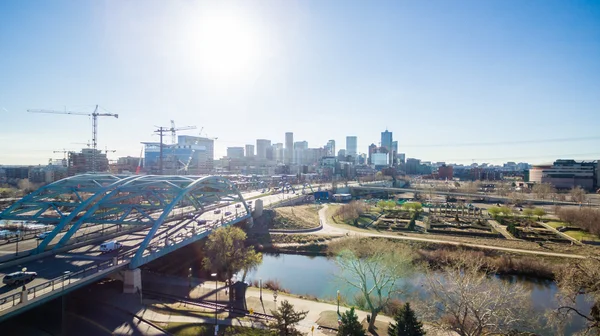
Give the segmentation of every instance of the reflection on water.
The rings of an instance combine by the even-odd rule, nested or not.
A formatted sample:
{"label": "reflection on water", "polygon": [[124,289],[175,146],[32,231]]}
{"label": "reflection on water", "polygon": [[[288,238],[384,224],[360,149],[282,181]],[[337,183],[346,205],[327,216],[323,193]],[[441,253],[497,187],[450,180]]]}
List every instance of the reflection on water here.
{"label": "reflection on water", "polygon": [[[334,262],[326,257],[283,254],[264,254],[262,265],[255,271],[248,274],[248,281],[263,279],[263,281],[270,280],[278,280],[283,287],[292,293],[302,295],[306,294],[325,299],[334,300],[338,289],[347,302],[352,302],[356,293],[355,289],[347,285],[343,279],[343,274]],[[520,276],[498,276],[496,281],[505,281],[522,284],[531,294],[533,313],[538,316],[542,316],[548,308],[556,306],[555,298],[557,288],[553,281]],[[423,274],[416,274],[412,278],[401,281],[400,286],[409,288],[409,296],[425,298],[429,295],[422,288],[423,281]],[[581,328],[584,322],[580,319],[575,321],[567,333],[567,335]],[[582,299],[578,303],[578,307],[588,312],[590,305]]]}

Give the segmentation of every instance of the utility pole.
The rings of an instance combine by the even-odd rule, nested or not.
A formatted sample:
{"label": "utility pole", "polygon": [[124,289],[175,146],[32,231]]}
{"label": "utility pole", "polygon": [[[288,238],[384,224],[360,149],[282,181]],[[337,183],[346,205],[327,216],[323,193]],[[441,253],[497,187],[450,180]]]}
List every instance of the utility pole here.
{"label": "utility pole", "polygon": [[159,175],[163,175],[163,136],[165,132],[169,132],[170,130],[169,128],[165,127],[158,127],[154,132],[159,134],[159,139],[160,137],[159,144],[160,151],[159,154]]}

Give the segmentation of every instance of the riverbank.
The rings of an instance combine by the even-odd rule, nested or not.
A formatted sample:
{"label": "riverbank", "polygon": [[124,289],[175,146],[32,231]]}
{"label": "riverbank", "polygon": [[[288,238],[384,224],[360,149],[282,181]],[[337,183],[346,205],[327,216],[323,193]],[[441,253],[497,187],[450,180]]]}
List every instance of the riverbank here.
{"label": "riverbank", "polygon": [[392,238],[380,237],[358,237],[307,235],[264,235],[260,237],[253,237],[256,249],[262,252],[279,254],[293,254],[315,256],[331,256],[330,250],[331,246],[341,239],[356,239],[359,244],[361,239],[379,239],[386,244],[398,244],[409,247],[413,252],[415,264],[420,265],[426,264],[434,268],[450,264],[466,254],[473,258],[480,258],[484,260],[484,267],[491,270],[495,270],[496,274],[526,276],[546,280],[554,280],[554,275],[564,264],[564,258],[540,256],[525,256],[518,253],[476,248],[467,246],[444,245],[432,243],[396,240]]}

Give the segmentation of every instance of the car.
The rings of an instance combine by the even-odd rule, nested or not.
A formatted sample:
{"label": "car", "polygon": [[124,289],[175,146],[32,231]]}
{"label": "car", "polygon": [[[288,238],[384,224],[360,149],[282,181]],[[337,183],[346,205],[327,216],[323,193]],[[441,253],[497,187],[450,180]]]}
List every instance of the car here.
{"label": "car", "polygon": [[197,223],[201,225],[206,224],[207,222],[207,220],[201,219],[202,220],[198,220]]}
{"label": "car", "polygon": [[254,201],[250,200],[246,203],[248,204],[252,204],[252,202]]}
{"label": "car", "polygon": [[35,272],[17,271],[19,272],[14,272],[6,275],[3,279],[3,283],[7,285],[14,285],[23,284],[28,282],[31,281],[37,277],[37,273]]}
{"label": "car", "polygon": [[228,211],[223,214],[226,216],[228,216],[232,214],[232,213]]}
{"label": "car", "polygon": [[236,203],[235,208],[240,208],[241,206],[241,204],[237,204]]}
{"label": "car", "polygon": [[215,209],[213,213],[216,214],[220,214],[221,212],[221,210],[217,209],[216,211]]}
{"label": "car", "polygon": [[51,234],[51,231],[46,231],[48,232],[44,232],[37,235],[36,237],[38,240],[42,240],[46,238],[47,236]]}

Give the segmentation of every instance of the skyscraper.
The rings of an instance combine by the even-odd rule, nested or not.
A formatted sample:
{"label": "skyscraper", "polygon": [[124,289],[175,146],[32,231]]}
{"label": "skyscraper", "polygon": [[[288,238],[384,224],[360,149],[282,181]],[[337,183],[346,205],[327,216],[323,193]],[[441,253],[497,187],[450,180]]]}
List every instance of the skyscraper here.
{"label": "skyscraper", "polygon": [[335,139],[334,141],[333,139],[328,141],[326,146],[325,147],[327,156],[334,156],[336,155],[335,144]]}
{"label": "skyscraper", "polygon": [[391,158],[391,162],[390,160],[391,165],[395,166],[397,163],[398,145],[398,141],[393,141],[392,143]]}
{"label": "skyscraper", "polygon": [[381,147],[386,149],[386,150],[388,154],[388,163],[391,164],[393,159],[393,134],[386,129],[386,131],[385,132],[381,132]]}
{"label": "skyscraper", "polygon": [[245,156],[248,157],[253,157],[254,155],[254,145],[248,144],[246,145],[245,146]]}
{"label": "skyscraper", "polygon": [[271,147],[271,142],[270,140],[262,139],[257,139],[256,142],[256,156],[259,158],[266,159],[267,157],[267,147]]}
{"label": "skyscraper", "polygon": [[240,158],[244,157],[244,148],[242,147],[227,147],[227,157],[230,158]]}
{"label": "skyscraper", "polygon": [[277,161],[278,162],[283,162],[284,160],[284,147],[283,143],[276,143],[272,145],[273,151],[273,159]]}
{"label": "skyscraper", "polygon": [[293,132],[286,132],[285,135],[285,164],[291,164],[293,156],[293,147],[294,143],[293,138]]}
{"label": "skyscraper", "polygon": [[346,155],[352,157],[352,160],[355,160],[357,156],[357,137],[355,136],[347,136],[346,139]]}

